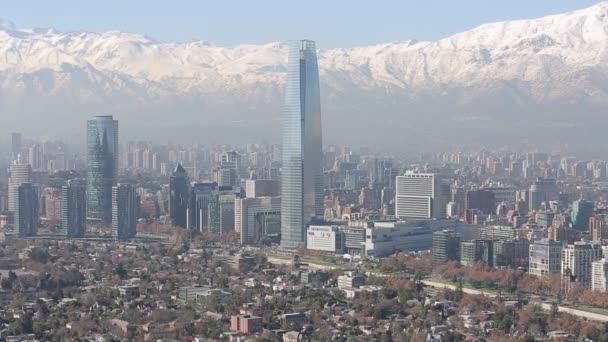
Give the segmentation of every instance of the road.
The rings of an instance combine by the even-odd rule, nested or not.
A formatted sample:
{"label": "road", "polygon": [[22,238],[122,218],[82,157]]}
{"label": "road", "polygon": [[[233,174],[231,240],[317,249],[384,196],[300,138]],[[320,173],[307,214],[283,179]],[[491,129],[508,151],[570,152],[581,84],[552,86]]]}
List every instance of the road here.
{"label": "road", "polygon": [[[558,311],[573,315],[579,317],[586,318],[590,320],[604,322],[608,322],[608,316],[596,313],[589,312],[562,306],[558,306]],[[432,287],[441,288],[445,288],[455,290],[457,286],[435,282],[426,280],[421,280],[424,284]],[[496,295],[481,290],[477,290],[468,288],[463,288],[462,291],[468,294],[485,295],[489,297],[496,297]],[[546,303],[538,303],[544,311],[550,311],[552,308],[552,304]]]}

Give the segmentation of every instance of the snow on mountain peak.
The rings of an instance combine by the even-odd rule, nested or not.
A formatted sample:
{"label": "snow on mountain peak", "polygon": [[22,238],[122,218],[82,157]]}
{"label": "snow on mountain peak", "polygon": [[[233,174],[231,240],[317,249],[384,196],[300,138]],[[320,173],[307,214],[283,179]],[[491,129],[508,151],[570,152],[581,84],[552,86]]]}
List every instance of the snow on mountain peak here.
{"label": "snow on mountain peak", "polygon": [[[541,18],[491,23],[435,41],[408,40],[368,46],[319,50],[319,68],[325,98],[332,99],[332,104],[362,101],[392,103],[401,110],[398,104],[414,102],[420,99],[445,99],[447,106],[471,106],[492,96],[507,102],[503,107],[523,103],[540,104],[556,100],[607,102],[608,58],[608,2],[602,2],[586,9]],[[17,103],[32,96],[79,104],[112,102],[143,103],[182,98],[201,100],[207,106],[243,103],[254,108],[259,104],[280,104],[285,76],[288,49],[284,43],[274,42],[262,45],[246,44],[223,48],[201,40],[179,43],[160,42],[146,36],[118,31],[100,32],[61,32],[51,29],[18,29],[11,23],[0,20],[0,112],[5,112],[2,103]]]}

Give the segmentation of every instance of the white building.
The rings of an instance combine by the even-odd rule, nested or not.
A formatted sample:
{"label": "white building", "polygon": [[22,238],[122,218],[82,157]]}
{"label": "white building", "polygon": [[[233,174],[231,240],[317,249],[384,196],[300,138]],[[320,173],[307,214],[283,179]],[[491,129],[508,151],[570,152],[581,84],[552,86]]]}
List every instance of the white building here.
{"label": "white building", "polygon": [[428,219],[432,218],[441,219],[446,219],[446,209],[450,194],[450,189],[448,184],[442,180],[438,174],[430,173],[417,173],[412,171],[408,171],[402,176],[398,176],[397,179],[395,202],[395,215],[400,218],[411,218]]}
{"label": "white building", "polygon": [[334,253],[342,253],[344,248],[344,235],[338,226],[309,226],[307,230],[307,236],[306,243],[307,249],[323,251]]}
{"label": "white building", "polygon": [[582,242],[577,242],[574,244],[569,244],[562,249],[561,268],[561,272],[563,277],[571,282],[575,282],[580,285],[586,288],[590,288],[592,280],[592,263],[600,258],[601,258],[601,249],[593,245]]}
{"label": "white building", "polygon": [[547,239],[542,239],[530,244],[529,251],[529,273],[538,276],[545,276],[554,273],[559,273],[561,269],[561,258],[562,244],[559,242]]}
{"label": "white building", "polygon": [[258,197],[254,198],[235,199],[234,212],[234,217],[235,231],[240,234],[240,242],[244,245],[256,242],[267,236],[278,234],[280,232],[281,220],[280,221],[281,213],[281,197]]}
{"label": "white building", "polygon": [[338,288],[342,289],[349,288],[357,288],[361,286],[365,285],[366,280],[364,275],[356,273],[356,272],[350,271],[345,274],[338,277]]}
{"label": "white building", "polygon": [[32,170],[29,164],[24,164],[16,162],[11,164],[9,168],[8,191],[8,211],[15,212],[17,203],[16,197],[17,195],[17,190],[20,185],[26,183],[33,183]]}
{"label": "white building", "polygon": [[597,291],[606,292],[608,289],[608,260],[603,258],[600,260],[594,261],[592,264],[592,290]]}
{"label": "white building", "polygon": [[375,222],[373,228],[366,228],[366,232],[364,244],[365,254],[369,256],[383,257],[399,251],[404,252],[430,250],[432,247],[433,231],[428,227],[416,226],[416,222]]}

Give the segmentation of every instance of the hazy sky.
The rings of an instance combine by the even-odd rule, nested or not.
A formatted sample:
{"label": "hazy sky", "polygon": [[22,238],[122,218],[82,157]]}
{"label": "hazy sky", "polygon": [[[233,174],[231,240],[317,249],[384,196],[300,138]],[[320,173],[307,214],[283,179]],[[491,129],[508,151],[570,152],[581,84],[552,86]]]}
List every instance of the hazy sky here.
{"label": "hazy sky", "polygon": [[75,30],[102,31],[118,29],[124,31],[145,34],[162,41],[186,41],[194,39],[206,40],[222,46],[246,43],[261,43],[304,38],[317,40],[320,48],[343,47],[409,39],[430,40],[441,38],[488,22],[535,17],[575,10],[595,4],[596,0],[353,0],[304,0],[300,1],[284,0],[172,0],[3,0],[0,12],[0,17],[12,21],[19,27],[53,27],[63,31]]}

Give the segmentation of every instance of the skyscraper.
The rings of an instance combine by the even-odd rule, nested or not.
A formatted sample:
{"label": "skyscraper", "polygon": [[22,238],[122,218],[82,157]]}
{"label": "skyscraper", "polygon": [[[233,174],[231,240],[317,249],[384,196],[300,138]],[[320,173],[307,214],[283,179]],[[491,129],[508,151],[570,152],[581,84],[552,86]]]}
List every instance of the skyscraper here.
{"label": "skyscraper", "polygon": [[17,191],[19,186],[24,183],[32,183],[33,181],[31,168],[29,164],[23,164],[18,162],[20,161],[16,161],[10,165],[9,170],[8,193],[8,210],[11,212],[15,212],[17,203]]}
{"label": "skyscraper", "polygon": [[15,222],[15,226],[18,236],[22,237],[33,236],[37,235],[38,221],[39,220],[38,213],[38,201],[32,183],[22,183],[17,187],[16,194],[16,203],[14,215]]}
{"label": "skyscraper", "polygon": [[87,217],[91,219],[99,220],[106,224],[112,223],[112,187],[116,181],[118,170],[118,120],[113,120],[112,116],[96,116],[87,121],[87,187],[86,191],[87,199]]}
{"label": "skyscraper", "polygon": [[208,231],[215,234],[225,234],[231,231],[234,231],[235,215],[235,201],[237,197],[232,187],[228,186],[229,187],[220,187],[212,191],[209,200],[208,210],[209,214],[209,226]]}
{"label": "skyscraper", "polygon": [[170,192],[169,200],[170,214],[173,225],[185,228],[190,228],[187,226],[188,222],[187,215],[189,204],[189,193],[190,191],[188,175],[184,168],[178,163],[170,178],[169,188]]}
{"label": "skyscraper", "polygon": [[418,173],[411,171],[407,171],[404,176],[397,176],[397,184],[395,200],[395,215],[400,218],[434,219],[446,219],[446,209],[450,194],[450,188],[448,184],[444,182],[438,174],[430,173]]}
{"label": "skyscraper", "polygon": [[124,240],[133,238],[136,234],[137,214],[138,203],[135,189],[129,184],[119,184],[112,188],[112,235],[115,240]]}
{"label": "skyscraper", "polygon": [[281,205],[281,246],[290,248],[305,247],[305,226],[310,223],[313,218],[323,216],[323,191],[322,136],[319,78],[315,42],[306,40],[289,42],[288,70],[286,86],[283,125],[283,149]]}
{"label": "skyscraper", "polygon": [[62,233],[68,238],[73,238],[84,237],[86,226],[86,199],[85,184],[82,179],[73,179],[68,181],[66,185],[62,187]]}
{"label": "skyscraper", "polygon": [[190,202],[190,220],[192,226],[197,228],[198,232],[207,232],[209,229],[209,206],[212,194],[218,187],[217,183],[213,182],[204,182],[202,183],[193,183],[191,187]]}

